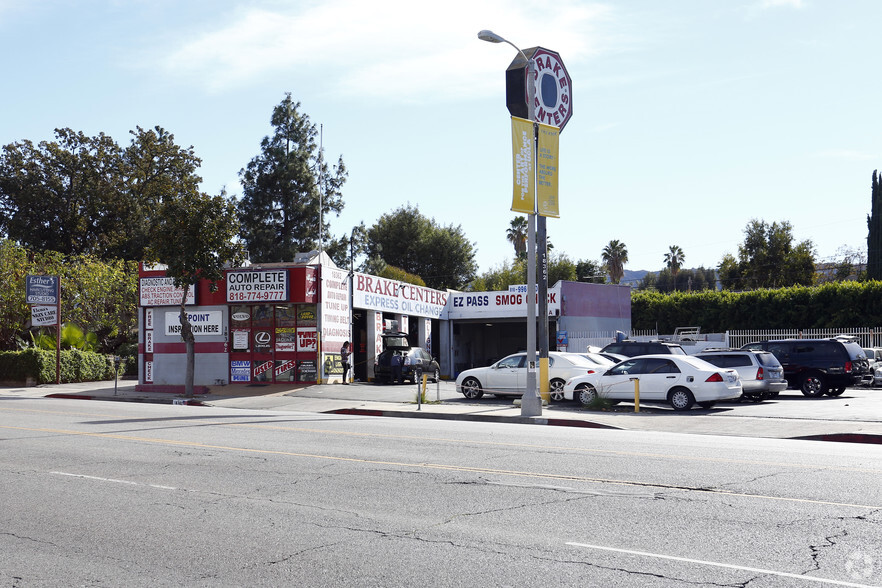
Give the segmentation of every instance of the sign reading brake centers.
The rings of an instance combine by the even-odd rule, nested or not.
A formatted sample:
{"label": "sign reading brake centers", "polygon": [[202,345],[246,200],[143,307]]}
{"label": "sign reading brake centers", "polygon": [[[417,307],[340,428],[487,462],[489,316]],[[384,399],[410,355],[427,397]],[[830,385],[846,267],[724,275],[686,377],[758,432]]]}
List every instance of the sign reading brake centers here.
{"label": "sign reading brake centers", "polygon": [[558,53],[539,47],[524,49],[524,54],[535,63],[536,75],[532,81],[535,87],[535,99],[533,105],[527,106],[527,82],[528,64],[519,54],[506,70],[506,100],[509,111],[512,116],[533,120],[563,129],[571,117],[573,112],[572,95],[572,81]]}
{"label": "sign reading brake centers", "polygon": [[288,270],[275,270],[257,271],[247,270],[245,271],[231,271],[226,273],[227,302],[270,301],[288,301]]}

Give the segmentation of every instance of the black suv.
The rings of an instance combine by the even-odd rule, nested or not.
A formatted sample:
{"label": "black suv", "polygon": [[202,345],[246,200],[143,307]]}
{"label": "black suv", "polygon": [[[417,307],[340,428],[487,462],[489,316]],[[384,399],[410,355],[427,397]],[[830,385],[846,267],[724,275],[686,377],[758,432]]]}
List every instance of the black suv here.
{"label": "black suv", "polygon": [[[440,382],[440,364],[423,349],[418,347],[411,347],[408,341],[406,332],[384,332],[382,336],[384,349],[377,358],[374,368],[374,377],[377,382],[393,382],[397,379],[400,384],[406,379],[412,383],[416,382],[418,372],[425,373],[432,382]],[[397,374],[393,364],[399,365],[401,369]]]}
{"label": "black suv", "polygon": [[784,369],[784,375],[790,387],[798,389],[807,397],[818,397],[824,395],[837,396],[843,393],[846,387],[858,385],[873,377],[865,353],[858,343],[848,338],[830,338],[828,339],[805,339],[767,340],[744,345],[741,349],[765,350],[774,354]]}
{"label": "black suv", "polygon": [[609,344],[602,349],[599,353],[612,353],[628,357],[652,354],[668,354],[687,355],[684,349],[678,344],[661,341],[646,341],[625,340]]}

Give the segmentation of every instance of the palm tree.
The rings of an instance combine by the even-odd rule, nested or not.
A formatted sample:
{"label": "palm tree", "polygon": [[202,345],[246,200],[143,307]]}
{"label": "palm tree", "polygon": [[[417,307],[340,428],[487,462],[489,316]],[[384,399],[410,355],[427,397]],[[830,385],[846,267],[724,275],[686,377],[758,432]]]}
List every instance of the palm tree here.
{"label": "palm tree", "polygon": [[526,217],[522,216],[517,216],[511,221],[509,230],[507,228],[507,239],[514,247],[516,258],[522,258],[526,256],[528,229],[528,222]]}
{"label": "palm tree", "polygon": [[604,261],[606,270],[610,277],[611,282],[618,285],[624,274],[624,264],[628,262],[628,253],[625,244],[617,240],[611,240],[607,246],[605,246],[602,252],[602,260]]}
{"label": "palm tree", "polygon": [[669,246],[669,252],[664,254],[664,259],[665,263],[670,270],[673,277],[676,279],[677,274],[682,264],[685,259],[685,255],[681,247],[676,245]]}

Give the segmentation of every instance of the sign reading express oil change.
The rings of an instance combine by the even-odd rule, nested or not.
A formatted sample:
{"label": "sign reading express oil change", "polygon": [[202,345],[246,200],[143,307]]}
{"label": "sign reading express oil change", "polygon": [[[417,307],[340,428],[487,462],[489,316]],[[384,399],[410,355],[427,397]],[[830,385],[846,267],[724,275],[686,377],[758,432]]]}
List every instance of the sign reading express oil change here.
{"label": "sign reading express oil change", "polygon": [[288,287],[288,270],[277,270],[255,271],[231,271],[226,274],[227,302],[268,301],[285,301],[289,300]]}

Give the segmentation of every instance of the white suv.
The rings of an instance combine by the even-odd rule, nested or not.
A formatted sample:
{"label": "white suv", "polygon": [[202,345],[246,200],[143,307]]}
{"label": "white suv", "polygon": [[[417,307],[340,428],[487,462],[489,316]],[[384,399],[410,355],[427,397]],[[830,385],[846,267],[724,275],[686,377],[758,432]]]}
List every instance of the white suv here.
{"label": "white suv", "polygon": [[780,392],[787,389],[788,384],[783,374],[783,368],[777,359],[771,352],[763,351],[732,349],[706,349],[694,356],[718,367],[733,369],[737,371],[742,381],[743,397],[756,402],[777,396]]}

